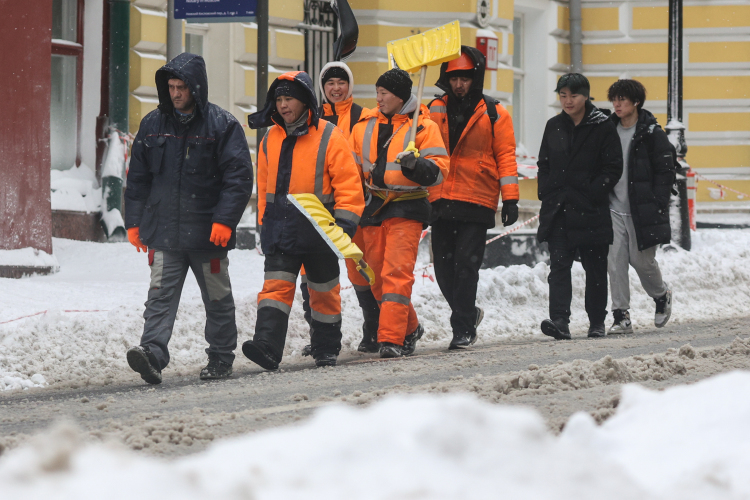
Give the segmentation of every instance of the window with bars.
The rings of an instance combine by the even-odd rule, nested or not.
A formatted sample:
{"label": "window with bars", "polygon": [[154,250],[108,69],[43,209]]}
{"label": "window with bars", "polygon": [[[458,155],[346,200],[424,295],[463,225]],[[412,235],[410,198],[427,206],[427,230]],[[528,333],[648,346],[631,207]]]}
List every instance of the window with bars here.
{"label": "window with bars", "polygon": [[[338,34],[338,20],[328,0],[305,0],[304,7],[304,21],[297,27],[305,34],[305,63],[299,66],[297,70],[305,70],[316,83],[322,67],[333,59],[333,50],[334,42]],[[319,102],[321,97],[317,83],[315,87]]]}

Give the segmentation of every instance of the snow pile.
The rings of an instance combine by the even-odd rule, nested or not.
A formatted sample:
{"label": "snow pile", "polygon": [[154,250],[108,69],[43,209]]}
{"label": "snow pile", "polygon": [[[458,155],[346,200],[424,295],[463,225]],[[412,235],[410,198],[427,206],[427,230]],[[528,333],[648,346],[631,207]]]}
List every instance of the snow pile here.
{"label": "snow pile", "polygon": [[750,393],[750,373],[732,372],[696,384],[654,392],[635,386],[626,386],[617,413],[600,427],[585,413],[574,414],[560,437],[552,436],[535,410],[486,404],[468,395],[392,397],[363,410],[333,404],[320,410],[304,424],[266,431],[216,443],[203,453],[169,462],[143,457],[115,445],[87,445],[67,423],[0,457],[0,497],[7,500],[31,498],[123,499],[179,498],[184,500],[210,498],[237,499],[297,499],[308,498],[353,499],[419,498],[428,499],[596,499],[633,500],[747,498],[750,494],[750,454],[750,399],[738,396]]}
{"label": "snow pile", "polygon": [[87,212],[98,212],[101,207],[101,190],[94,171],[85,164],[82,164],[78,167],[74,166],[67,170],[51,169],[51,210],[61,210]]}
{"label": "snow pile", "polygon": [[[138,344],[143,326],[143,305],[147,297],[149,270],[146,256],[127,243],[103,244],[54,239],[54,250],[61,272],[48,276],[36,276],[18,280],[0,279],[0,292],[4,307],[0,311],[0,380],[7,375],[26,381],[38,373],[50,384],[101,384],[133,376],[123,355],[129,346]],[[750,230],[703,230],[693,234],[693,252],[659,250],[657,257],[666,280],[674,289],[673,323],[744,316],[750,306]],[[477,304],[486,311],[479,333],[479,343],[541,336],[539,325],[548,315],[548,266],[542,262],[534,267],[518,266],[481,270]],[[164,376],[180,373],[196,375],[205,361],[204,310],[199,290],[192,273],[188,273],[170,346],[172,360]],[[263,285],[263,258],[254,250],[234,250],[229,254],[231,279],[236,303],[239,344],[253,336],[257,310],[257,296]],[[418,273],[411,298],[426,332],[419,345],[447,346],[452,336],[450,329],[450,310],[428,268],[428,278]],[[343,318],[343,351],[354,352],[361,338],[362,316],[354,290],[350,288],[341,291]],[[309,340],[309,328],[304,319],[299,290],[291,313],[285,355],[287,361],[300,362],[300,351]],[[635,272],[631,270],[631,316],[637,333],[653,328],[654,301],[644,293]],[[574,336],[585,336],[588,323],[584,305],[584,272],[577,262],[573,269],[573,297],[571,327]],[[342,289],[349,285],[342,262]],[[0,387],[0,391],[22,387],[16,383]],[[238,350],[236,363],[249,363]],[[44,310],[45,314],[12,321]]]}
{"label": "snow pile", "polygon": [[11,250],[0,250],[0,266],[38,267],[51,267],[58,270],[58,262],[55,256],[48,254],[42,250],[31,247]]}

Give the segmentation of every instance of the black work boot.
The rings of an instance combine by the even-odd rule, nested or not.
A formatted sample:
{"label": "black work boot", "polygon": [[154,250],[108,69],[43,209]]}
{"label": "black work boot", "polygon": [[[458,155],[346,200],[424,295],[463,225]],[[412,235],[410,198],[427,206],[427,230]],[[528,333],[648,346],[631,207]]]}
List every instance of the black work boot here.
{"label": "black work boot", "polygon": [[337,360],[337,355],[332,353],[321,353],[314,357],[315,361],[315,365],[318,367],[336,366]]}
{"label": "black work boot", "polygon": [[475,343],[477,339],[477,328],[482,321],[484,316],[483,308],[475,307],[476,312],[475,323],[474,322],[473,332],[463,334],[455,335],[449,345],[449,350],[454,350],[467,348]]}
{"label": "black work boot", "polygon": [[362,310],[364,320],[362,329],[363,331],[363,337],[357,349],[359,352],[370,353],[378,353],[380,345],[377,341],[377,335],[379,327],[379,322],[380,308],[371,290],[356,291],[358,301]]}
{"label": "black work boot", "polygon": [[558,340],[570,340],[571,338],[567,320],[561,318],[553,320],[545,319],[541,324],[541,329],[543,334],[550,336]]}
{"label": "black work boot", "polygon": [[160,384],[162,381],[161,371],[158,367],[158,363],[155,357],[146,346],[136,346],[129,348],[126,354],[127,361],[132,370],[140,374],[142,379],[149,384]]}
{"label": "black work boot", "polygon": [[402,354],[405,356],[409,356],[413,354],[415,350],[417,341],[422,337],[424,333],[424,329],[420,323],[418,325],[414,332],[406,336],[404,342],[402,349]]}
{"label": "black work boot", "polygon": [[252,340],[248,340],[242,344],[242,352],[246,357],[266,370],[278,370],[279,364],[271,354],[266,352],[261,346],[254,344]]}
{"label": "black work boot", "polygon": [[402,346],[388,342],[384,342],[380,344],[379,354],[381,358],[395,358],[403,356],[403,350]]}
{"label": "black work boot", "polygon": [[232,374],[232,365],[223,361],[221,361],[218,355],[214,353],[208,353],[208,365],[202,369],[199,376],[201,380],[208,380],[229,378]]}
{"label": "black work boot", "polygon": [[588,332],[588,338],[596,338],[605,337],[607,333],[604,322],[599,323],[591,323]]}

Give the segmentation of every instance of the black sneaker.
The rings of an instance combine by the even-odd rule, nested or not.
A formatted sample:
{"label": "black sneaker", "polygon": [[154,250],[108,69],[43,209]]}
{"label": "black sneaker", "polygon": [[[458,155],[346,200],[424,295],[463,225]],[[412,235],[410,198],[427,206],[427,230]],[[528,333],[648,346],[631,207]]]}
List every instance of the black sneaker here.
{"label": "black sneaker", "polygon": [[140,374],[142,379],[149,384],[160,384],[162,381],[161,371],[157,368],[158,363],[154,355],[150,351],[148,347],[142,346],[135,346],[127,350],[126,358],[129,365],[132,370]]}
{"label": "black sneaker", "polygon": [[380,346],[379,352],[381,358],[395,358],[403,356],[403,350],[402,346],[393,343],[383,342]]}
{"label": "black sneaker", "polygon": [[671,316],[672,306],[672,290],[667,286],[668,288],[666,293],[661,297],[654,300],[656,304],[655,317],[654,323],[657,328],[660,328],[666,325]]}
{"label": "black sneaker", "polygon": [[312,355],[312,349],[311,344],[308,344],[304,346],[301,352],[301,353],[303,357],[310,356]]}
{"label": "black sneaker", "polygon": [[402,349],[402,354],[405,356],[409,356],[413,354],[415,350],[417,341],[422,337],[424,333],[424,329],[420,323],[418,325],[414,332],[406,336],[404,342]]}
{"label": "black sneaker", "polygon": [[604,322],[600,323],[592,323],[589,328],[588,333],[588,338],[598,338],[607,336],[606,330]]}
{"label": "black sneaker", "polygon": [[263,368],[267,370],[277,370],[279,366],[279,362],[274,359],[271,355],[267,353],[261,348],[253,343],[254,342],[250,340],[243,343],[242,350],[243,354],[249,359]]}
{"label": "black sneaker", "polygon": [[613,312],[614,321],[613,325],[609,328],[608,334],[633,334],[633,329],[632,324],[628,310],[624,310],[615,309]]}
{"label": "black sneaker", "polygon": [[558,340],[570,340],[571,337],[567,321],[563,319],[554,319],[556,320],[545,319],[541,324],[541,329],[543,334],[550,336]]}
{"label": "black sneaker", "polygon": [[337,360],[337,355],[330,353],[325,353],[323,354],[318,354],[315,358],[315,365],[318,367],[336,366]]}
{"label": "black sneaker", "polygon": [[201,380],[225,379],[230,377],[233,371],[232,365],[222,361],[219,359],[218,355],[212,353],[208,355],[208,365],[202,369],[199,376]]}

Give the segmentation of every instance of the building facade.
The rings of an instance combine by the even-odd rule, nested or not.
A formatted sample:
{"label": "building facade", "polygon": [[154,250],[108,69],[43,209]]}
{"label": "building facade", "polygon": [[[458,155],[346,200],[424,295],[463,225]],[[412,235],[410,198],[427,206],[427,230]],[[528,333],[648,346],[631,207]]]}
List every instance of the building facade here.
{"label": "building facade", "polygon": [[[10,106],[0,134],[0,204],[4,209],[0,227],[0,251],[30,247],[51,253],[51,236],[80,237],[80,225],[90,226],[83,234],[95,233],[101,196],[102,139],[106,137],[106,124],[113,124],[125,134],[135,134],[142,118],[158,104],[153,74],[166,62],[167,0],[39,0],[32,3],[0,0],[4,12],[2,36],[8,79],[2,87],[2,96]],[[567,1],[541,0],[349,0],[360,27],[358,49],[347,62],[355,75],[354,97],[364,106],[375,106],[375,80],[388,68],[385,43],[459,19],[463,44],[475,46],[489,55],[484,89],[511,110],[522,163],[534,163],[546,121],[560,111],[553,89],[558,76],[570,70],[570,27]],[[750,5],[744,0],[684,0],[684,120],[688,150],[686,160],[702,178],[698,185],[698,208],[703,203],[749,204],[745,196],[717,187],[705,178],[744,193],[750,192]],[[648,91],[646,106],[666,125],[668,4],[666,0],[582,0],[583,71],[591,80],[594,103],[605,108],[607,87],[618,78],[636,78],[644,83]],[[183,23],[183,47],[206,58],[209,77],[209,100],[231,111],[243,124],[256,107],[257,24],[251,23]],[[329,59],[337,25],[328,0],[270,0],[269,82],[284,72],[303,68],[314,74]],[[424,103],[437,93],[438,67],[429,68]],[[521,197],[536,200],[535,178],[521,180]],[[247,129],[248,144],[254,153],[256,134]]]}

